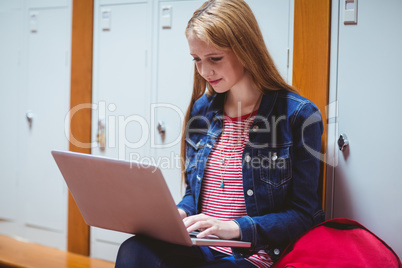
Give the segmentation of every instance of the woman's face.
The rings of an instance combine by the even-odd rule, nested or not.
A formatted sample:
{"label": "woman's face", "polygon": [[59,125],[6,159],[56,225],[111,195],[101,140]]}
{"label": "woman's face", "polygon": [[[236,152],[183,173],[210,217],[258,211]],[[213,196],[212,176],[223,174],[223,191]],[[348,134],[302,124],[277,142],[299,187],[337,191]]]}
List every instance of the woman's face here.
{"label": "woman's face", "polygon": [[193,57],[198,71],[201,76],[210,83],[214,90],[218,93],[223,93],[235,87],[245,78],[245,69],[234,53],[231,49],[220,49],[208,44],[195,36],[194,34],[190,34],[187,38],[189,43],[190,53]]}

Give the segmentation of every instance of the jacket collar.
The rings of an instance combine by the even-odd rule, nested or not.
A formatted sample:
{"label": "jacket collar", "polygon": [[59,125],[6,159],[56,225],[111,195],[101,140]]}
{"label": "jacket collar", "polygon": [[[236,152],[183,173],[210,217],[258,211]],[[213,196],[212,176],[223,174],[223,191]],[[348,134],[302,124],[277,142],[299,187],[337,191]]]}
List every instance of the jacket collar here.
{"label": "jacket collar", "polygon": [[277,90],[274,91],[272,90],[267,93],[263,95],[258,111],[256,116],[254,122],[263,121],[263,118],[267,118],[271,113],[276,102],[279,91]]}
{"label": "jacket collar", "polygon": [[[272,111],[275,103],[276,102],[279,91],[275,90],[276,91],[268,91],[268,93],[264,94],[261,101],[258,111],[257,115],[255,118],[255,122],[262,121],[262,118],[267,118]],[[211,104],[208,109],[208,113],[212,113],[214,115],[218,114],[218,116],[222,116],[223,114],[223,108],[225,96],[225,93],[218,93],[213,96],[213,98]]]}
{"label": "jacket collar", "polygon": [[226,93],[217,93],[211,98],[213,98],[211,104],[208,109],[207,113],[211,113],[215,114],[218,113],[223,115],[223,109],[225,97]]}

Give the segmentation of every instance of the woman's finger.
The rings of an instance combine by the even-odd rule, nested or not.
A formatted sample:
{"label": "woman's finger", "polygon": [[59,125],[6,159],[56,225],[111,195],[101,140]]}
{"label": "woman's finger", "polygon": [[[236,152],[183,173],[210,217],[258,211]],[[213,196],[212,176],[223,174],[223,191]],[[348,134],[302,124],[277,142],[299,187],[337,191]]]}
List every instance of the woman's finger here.
{"label": "woman's finger", "polygon": [[212,217],[210,217],[204,214],[198,214],[196,215],[190,216],[183,219],[183,223],[184,223],[186,227],[188,227],[192,225],[197,222],[205,220]]}
{"label": "woman's finger", "polygon": [[200,231],[203,230],[210,228],[212,226],[211,222],[207,221],[198,221],[193,224],[188,226],[187,229],[188,232],[190,232],[198,230]]}
{"label": "woman's finger", "polygon": [[207,228],[201,232],[197,235],[197,238],[202,238],[206,237],[210,235],[212,235],[219,236],[217,235],[217,231],[219,228],[215,225],[213,225],[208,228]]}

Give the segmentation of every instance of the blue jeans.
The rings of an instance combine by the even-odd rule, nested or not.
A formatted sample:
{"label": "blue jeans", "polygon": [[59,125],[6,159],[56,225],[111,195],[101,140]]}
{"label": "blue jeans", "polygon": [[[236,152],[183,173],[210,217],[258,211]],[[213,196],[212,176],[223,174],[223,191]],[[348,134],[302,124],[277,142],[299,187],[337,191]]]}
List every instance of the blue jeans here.
{"label": "blue jeans", "polygon": [[127,268],[136,267],[141,268],[150,267],[155,268],[194,267],[201,268],[206,267],[211,268],[220,267],[218,268],[235,267],[256,267],[245,259],[235,259],[232,255],[228,255],[212,250],[208,247],[190,247],[172,244],[158,240],[153,239],[145,236],[138,235],[130,238],[123,243],[119,249],[115,266],[117,268]]}

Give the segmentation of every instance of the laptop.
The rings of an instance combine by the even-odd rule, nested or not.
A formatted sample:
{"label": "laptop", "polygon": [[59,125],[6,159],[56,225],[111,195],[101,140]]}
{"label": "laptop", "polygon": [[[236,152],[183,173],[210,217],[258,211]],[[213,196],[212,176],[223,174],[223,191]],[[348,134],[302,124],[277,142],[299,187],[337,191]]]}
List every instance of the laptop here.
{"label": "laptop", "polygon": [[79,153],[63,151],[52,151],[53,156],[80,211],[86,223],[91,226],[132,234],[143,234],[163,241],[186,246],[216,246],[239,247],[250,247],[252,243],[235,240],[225,240],[212,236],[205,238],[196,238],[188,233],[178,211],[175,203],[160,169],[155,166],[142,164],[130,161],[119,160]]}

